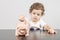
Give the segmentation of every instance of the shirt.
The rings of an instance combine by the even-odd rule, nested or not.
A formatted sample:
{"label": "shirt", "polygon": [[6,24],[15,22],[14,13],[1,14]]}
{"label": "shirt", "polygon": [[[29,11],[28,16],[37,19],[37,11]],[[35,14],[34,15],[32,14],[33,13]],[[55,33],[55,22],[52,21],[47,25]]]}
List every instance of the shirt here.
{"label": "shirt", "polygon": [[39,21],[35,22],[30,21],[30,28],[36,28],[34,29],[38,28],[43,29],[43,26],[47,24],[42,20],[40,19]]}

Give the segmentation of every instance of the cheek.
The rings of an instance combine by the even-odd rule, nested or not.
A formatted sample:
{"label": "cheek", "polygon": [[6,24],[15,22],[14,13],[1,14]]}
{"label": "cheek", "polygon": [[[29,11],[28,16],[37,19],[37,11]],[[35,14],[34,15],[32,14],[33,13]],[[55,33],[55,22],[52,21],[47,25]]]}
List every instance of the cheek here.
{"label": "cheek", "polygon": [[41,17],[39,17],[41,16],[37,17],[38,21]]}
{"label": "cheek", "polygon": [[31,15],[32,19],[34,16],[32,13]]}

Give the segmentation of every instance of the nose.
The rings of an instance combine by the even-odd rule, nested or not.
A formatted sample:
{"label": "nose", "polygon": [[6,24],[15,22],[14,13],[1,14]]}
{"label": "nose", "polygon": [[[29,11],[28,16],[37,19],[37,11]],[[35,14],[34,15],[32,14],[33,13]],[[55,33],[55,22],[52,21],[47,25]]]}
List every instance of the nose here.
{"label": "nose", "polygon": [[37,15],[34,16],[37,17]]}

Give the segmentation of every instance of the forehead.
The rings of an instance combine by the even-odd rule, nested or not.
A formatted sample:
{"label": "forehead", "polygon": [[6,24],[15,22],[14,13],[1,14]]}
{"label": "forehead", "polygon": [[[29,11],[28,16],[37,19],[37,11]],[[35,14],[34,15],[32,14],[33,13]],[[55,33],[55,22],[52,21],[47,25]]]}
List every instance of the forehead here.
{"label": "forehead", "polygon": [[42,13],[44,11],[40,10],[33,9],[32,12],[33,13]]}

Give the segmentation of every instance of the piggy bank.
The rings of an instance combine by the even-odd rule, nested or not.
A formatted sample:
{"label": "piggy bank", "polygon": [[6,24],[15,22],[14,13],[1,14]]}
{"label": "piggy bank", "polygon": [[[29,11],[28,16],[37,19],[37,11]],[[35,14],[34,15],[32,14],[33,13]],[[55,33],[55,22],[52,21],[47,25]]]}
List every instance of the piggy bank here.
{"label": "piggy bank", "polygon": [[23,35],[28,36],[29,34],[29,24],[26,19],[22,16],[19,17],[19,22],[16,27],[16,36]]}

